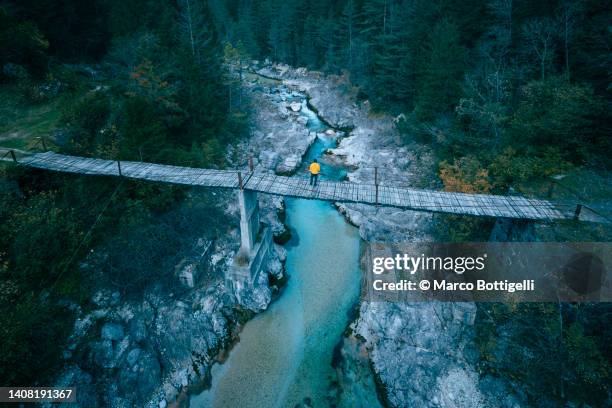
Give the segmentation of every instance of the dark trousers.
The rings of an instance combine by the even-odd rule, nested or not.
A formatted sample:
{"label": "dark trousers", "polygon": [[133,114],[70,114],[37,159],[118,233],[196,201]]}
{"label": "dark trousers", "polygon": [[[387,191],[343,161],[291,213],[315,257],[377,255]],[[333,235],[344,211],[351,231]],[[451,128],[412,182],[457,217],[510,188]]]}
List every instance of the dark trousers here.
{"label": "dark trousers", "polygon": [[318,178],[318,174],[312,174],[311,172],[310,179],[310,185],[316,186]]}

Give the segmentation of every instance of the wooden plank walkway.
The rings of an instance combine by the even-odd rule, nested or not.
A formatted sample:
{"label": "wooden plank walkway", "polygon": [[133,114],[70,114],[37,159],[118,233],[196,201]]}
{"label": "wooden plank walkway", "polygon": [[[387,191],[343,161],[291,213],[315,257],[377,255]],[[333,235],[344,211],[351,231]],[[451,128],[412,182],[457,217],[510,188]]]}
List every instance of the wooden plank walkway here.
{"label": "wooden plank walkway", "polygon": [[[513,196],[455,193],[380,185],[378,189],[378,205],[422,211],[481,216],[513,218],[531,220],[550,220],[572,218],[567,212],[560,210],[550,201]],[[92,175],[121,176],[137,179],[186,185],[235,189],[239,189],[238,172],[234,170],[222,170],[204,169],[128,161],[117,161],[62,155],[51,152],[45,152],[22,158],[18,162],[25,166],[62,172]],[[348,182],[319,181],[316,188],[310,187],[306,178],[277,176],[273,174],[243,173],[243,188],[267,194],[339,202],[370,204],[376,204],[376,186],[372,184],[360,184]]]}

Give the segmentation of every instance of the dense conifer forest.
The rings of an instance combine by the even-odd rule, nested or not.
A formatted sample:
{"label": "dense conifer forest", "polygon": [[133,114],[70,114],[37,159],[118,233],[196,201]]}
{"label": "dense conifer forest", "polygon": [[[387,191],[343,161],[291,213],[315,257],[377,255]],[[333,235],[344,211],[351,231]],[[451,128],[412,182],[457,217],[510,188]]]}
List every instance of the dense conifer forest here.
{"label": "dense conifer forest", "polygon": [[478,178],[483,171],[488,173],[488,183],[472,183],[472,188],[488,191],[506,187],[510,182],[553,173],[575,165],[609,166],[609,161],[597,153],[610,152],[610,36],[609,31],[610,3],[605,1],[555,1],[493,0],[489,1],[351,0],[346,1],[304,0],[280,1],[258,1],[209,2],[219,29],[227,40],[253,58],[264,58],[333,73],[347,72],[352,84],[359,87],[360,97],[370,100],[378,109],[404,114],[402,124],[407,138],[415,137],[437,146],[449,160],[442,172],[445,181],[452,182],[453,177]]}

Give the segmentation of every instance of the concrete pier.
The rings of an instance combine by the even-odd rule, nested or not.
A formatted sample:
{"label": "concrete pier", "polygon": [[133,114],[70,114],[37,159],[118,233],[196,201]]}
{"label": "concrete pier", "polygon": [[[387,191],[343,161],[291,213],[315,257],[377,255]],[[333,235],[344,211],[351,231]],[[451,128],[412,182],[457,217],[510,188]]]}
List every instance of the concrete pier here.
{"label": "concrete pier", "polygon": [[259,208],[257,193],[249,190],[238,190],[238,197],[240,208],[240,221],[241,243],[241,247],[240,251],[242,255],[250,256],[254,249],[256,240],[260,229]]}
{"label": "concrete pier", "polygon": [[272,230],[266,225],[260,222],[259,213],[259,206],[257,194],[255,191],[238,190],[238,197],[240,208],[240,224],[241,246],[239,252],[236,256],[226,278],[226,284],[228,287],[235,288],[236,284],[249,286],[257,284],[258,276],[262,269],[266,267],[270,252],[273,248]]}

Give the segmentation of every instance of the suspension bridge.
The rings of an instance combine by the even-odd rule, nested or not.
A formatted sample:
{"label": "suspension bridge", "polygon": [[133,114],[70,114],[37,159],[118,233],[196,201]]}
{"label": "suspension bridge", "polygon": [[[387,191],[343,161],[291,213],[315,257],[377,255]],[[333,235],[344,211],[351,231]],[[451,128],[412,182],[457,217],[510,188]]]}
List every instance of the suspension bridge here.
{"label": "suspension bridge", "polygon": [[86,175],[112,176],[140,180],[210,188],[220,188],[237,190],[240,210],[240,226],[241,252],[249,260],[243,265],[236,262],[226,278],[229,286],[238,279],[255,282],[262,265],[272,249],[272,236],[270,228],[260,222],[257,193],[343,203],[357,203],[370,205],[395,207],[410,210],[496,218],[500,228],[502,240],[508,239],[515,231],[521,234],[537,221],[549,221],[569,219],[596,222],[609,222],[608,218],[581,204],[561,204],[545,200],[514,196],[458,193],[403,187],[393,180],[387,183],[380,179],[376,170],[372,182],[357,183],[348,181],[334,181],[320,180],[316,186],[310,186],[308,178],[280,176],[270,172],[256,170],[251,159],[247,170],[226,170],[195,168],[142,162],[109,160],[59,154],[49,151],[37,153],[9,150],[0,159],[10,160],[19,165],[45,170]]}
{"label": "suspension bridge", "polygon": [[244,171],[194,168],[133,161],[119,161],[64,155],[49,151],[30,155],[14,160],[24,166],[53,171],[88,175],[119,176],[134,179],[194,186],[245,190],[267,194],[344,203],[359,203],[363,204],[395,207],[409,210],[514,219],[548,221],[563,219],[579,219],[587,221],[596,221],[596,219],[585,219],[581,215],[582,206],[578,204],[568,209],[567,205],[556,204],[546,200],[513,196],[460,193],[401,187],[385,184],[375,178],[371,183],[357,183],[346,181],[330,181],[320,180],[316,187],[310,186],[307,178],[279,176],[269,173],[259,173],[252,169]]}

